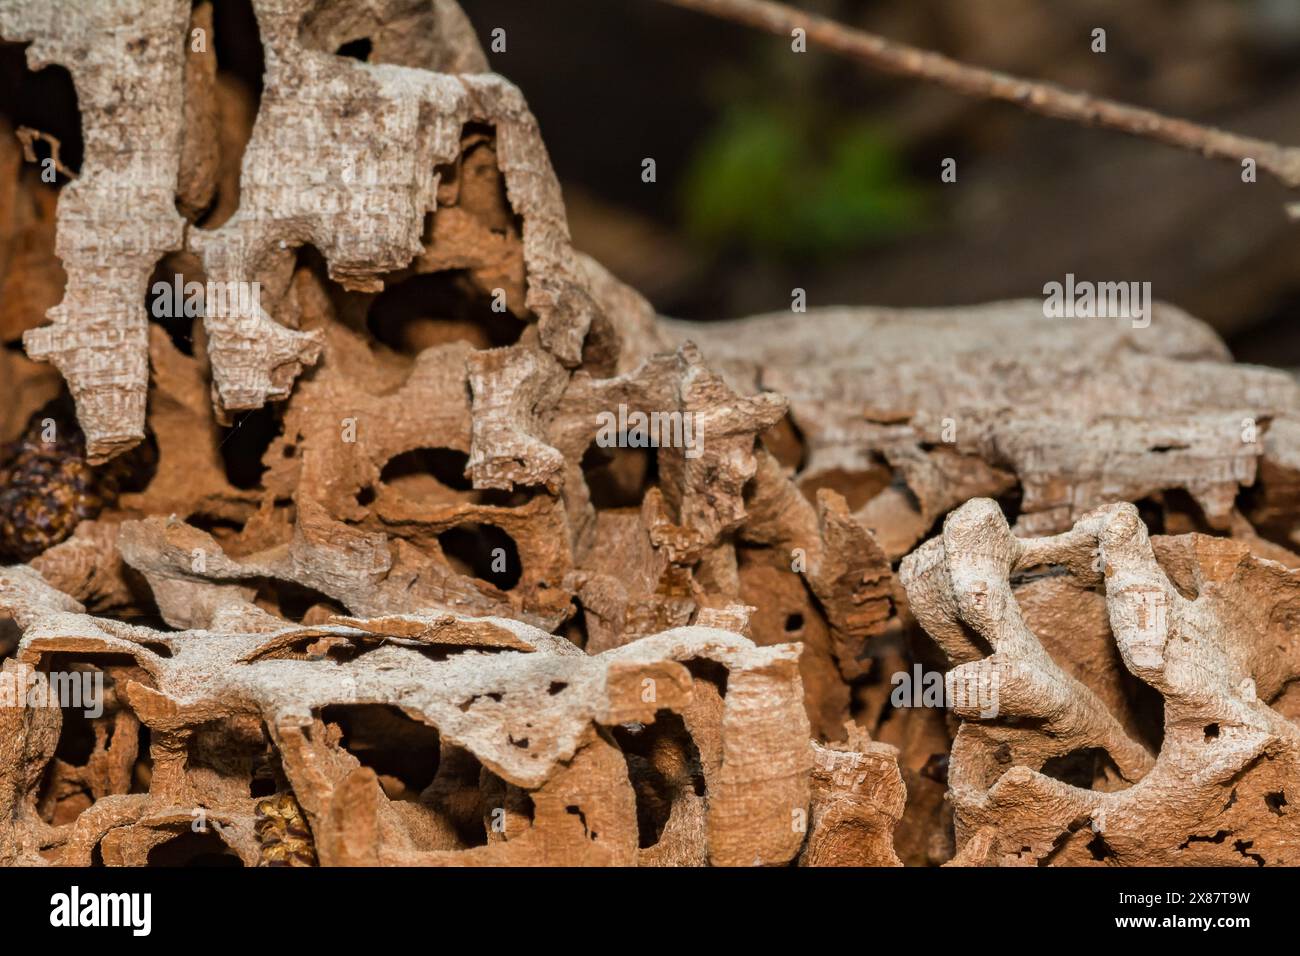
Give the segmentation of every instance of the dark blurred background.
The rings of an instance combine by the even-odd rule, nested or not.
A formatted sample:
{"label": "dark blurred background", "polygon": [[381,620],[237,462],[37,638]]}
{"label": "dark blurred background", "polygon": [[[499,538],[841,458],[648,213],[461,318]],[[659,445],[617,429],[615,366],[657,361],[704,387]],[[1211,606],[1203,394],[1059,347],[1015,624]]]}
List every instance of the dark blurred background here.
{"label": "dark blurred background", "polygon": [[[494,68],[521,86],[538,119],[565,190],[574,241],[648,296],[663,314],[710,320],[790,307],[791,288],[806,288],[810,305],[940,306],[1040,295],[1043,284],[1072,272],[1081,279],[1151,281],[1156,295],[1214,324],[1241,360],[1300,368],[1300,223],[1289,222],[1283,206],[1296,198],[1266,178],[1243,184],[1239,168],[1101,130],[1085,129],[878,74],[812,47],[794,54],[788,41],[649,0],[462,0],[488,51],[495,27],[506,30],[506,51],[488,53]],[[805,9],[980,65],[1052,81],[1283,143],[1300,142],[1300,0],[798,0]],[[957,184],[939,182],[944,157],[958,160]],[[1091,52],[1093,29],[1106,29],[1107,53]],[[656,160],[657,182],[642,182],[642,159]]]}

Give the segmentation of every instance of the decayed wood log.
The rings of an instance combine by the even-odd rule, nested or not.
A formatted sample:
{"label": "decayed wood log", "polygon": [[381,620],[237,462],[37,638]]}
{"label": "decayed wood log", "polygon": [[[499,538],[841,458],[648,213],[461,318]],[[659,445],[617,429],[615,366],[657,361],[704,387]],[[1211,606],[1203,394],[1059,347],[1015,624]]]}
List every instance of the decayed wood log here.
{"label": "decayed wood log", "polygon": [[[0,354],[16,411],[0,419],[5,439],[21,439],[0,461],[0,863],[158,864],[188,853],[231,853],[246,865],[1086,863],[1085,817],[1116,862],[1173,862],[1216,853],[1194,839],[1218,782],[1161,824],[1165,793],[1231,743],[1233,758],[1286,757],[1250,778],[1268,795],[1289,793],[1291,713],[1266,637],[1290,618],[1290,574],[1264,558],[1295,562],[1300,391],[1288,375],[1231,363],[1221,342],[1196,319],[1157,305],[1146,327],[1044,318],[1041,302],[944,311],[824,310],[700,326],[660,318],[636,292],[570,247],[559,186],[522,95],[487,66],[458,7],[254,0],[268,69],[255,111],[215,66],[193,32],[214,29],[207,4],[90,2],[52,18],[40,3],[0,0],[0,38],[26,44],[29,65],[64,64],[77,87],[86,157],[74,182],[35,182],[0,136]],[[1116,624],[1122,652],[1137,640],[1136,671],[1161,691],[1177,724],[1152,748],[1149,717],[1109,657],[1112,623],[1129,599],[1077,562],[1084,545],[1123,555],[1200,639],[1180,650],[1174,674],[1143,657],[1151,648]],[[919,624],[962,669],[1013,671],[1006,713],[1042,705],[1041,684],[1058,690],[1051,747],[1043,736],[953,707],[956,742],[942,712],[888,708],[890,675],[938,657]],[[1104,794],[1034,774],[1065,754],[1051,748],[1103,748],[1115,765]],[[1285,826],[1244,806],[1240,856],[1283,862]],[[1194,694],[1179,668],[1229,660],[1211,710],[1178,710]],[[60,707],[54,675],[103,687],[98,707]],[[176,333],[191,280],[229,308],[204,308],[192,332]],[[979,524],[952,549],[916,546],[946,514],[953,530]],[[41,409],[58,390],[43,365],[57,366],[76,409],[61,419]],[[1149,561],[1130,501],[1169,533]],[[1013,581],[1030,555],[1067,564],[1071,574]],[[1019,601],[1013,653],[999,650],[1006,622],[973,596],[989,595],[1001,613]],[[1021,534],[1066,533],[1045,543],[1014,538],[992,503],[963,503],[997,495]],[[89,754],[55,753],[74,730],[94,741]],[[368,62],[333,52],[362,37],[372,40]],[[1206,745],[1187,729],[1219,726],[1224,742]],[[31,308],[8,298],[29,277]]]}

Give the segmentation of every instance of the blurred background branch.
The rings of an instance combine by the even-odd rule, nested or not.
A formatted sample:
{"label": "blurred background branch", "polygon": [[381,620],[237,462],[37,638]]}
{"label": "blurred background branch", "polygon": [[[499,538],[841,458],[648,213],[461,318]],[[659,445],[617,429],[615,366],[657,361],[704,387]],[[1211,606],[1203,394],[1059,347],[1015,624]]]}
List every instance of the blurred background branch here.
{"label": "blurred background branch", "polygon": [[1212,158],[1240,161],[1249,159],[1292,189],[1300,185],[1300,149],[1225,131],[1057,86],[965,64],[937,53],[887,39],[772,0],[664,0],[673,5],[733,21],[780,36],[791,37],[797,29],[805,31],[807,40],[821,47],[852,58],[884,72],[928,81],[963,95],[1008,102],[1049,117],[1100,126],[1190,150]]}

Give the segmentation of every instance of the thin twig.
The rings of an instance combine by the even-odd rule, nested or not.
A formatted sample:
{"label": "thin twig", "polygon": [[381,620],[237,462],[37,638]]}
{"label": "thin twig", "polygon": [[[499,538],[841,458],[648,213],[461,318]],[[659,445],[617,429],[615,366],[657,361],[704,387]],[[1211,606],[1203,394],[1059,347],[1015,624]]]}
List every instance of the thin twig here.
{"label": "thin twig", "polygon": [[15,131],[17,137],[22,144],[25,162],[36,163],[40,161],[34,149],[35,142],[42,141],[46,143],[50,151],[52,163],[56,171],[70,180],[76,180],[77,174],[63,164],[60,157],[61,143],[59,139],[51,134],[40,131],[30,127],[20,126]]}
{"label": "thin twig", "polygon": [[809,42],[888,73],[922,79],[967,96],[1005,101],[1042,115],[1115,130],[1196,152],[1211,158],[1236,161],[1250,160],[1292,189],[1300,185],[1300,149],[1243,136],[1043,82],[1034,81],[961,63],[945,56],[897,42],[770,0],[665,0],[674,5],[740,23],[789,38],[795,29],[803,28]]}

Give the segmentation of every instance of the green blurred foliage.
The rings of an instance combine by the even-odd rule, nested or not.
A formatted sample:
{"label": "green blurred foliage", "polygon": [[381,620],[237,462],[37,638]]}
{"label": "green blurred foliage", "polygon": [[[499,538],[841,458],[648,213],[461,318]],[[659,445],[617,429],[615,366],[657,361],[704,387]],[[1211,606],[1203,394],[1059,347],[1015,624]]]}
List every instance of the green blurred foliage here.
{"label": "green blurred foliage", "polygon": [[832,125],[815,122],[811,116],[775,105],[731,106],[697,151],[684,179],[681,197],[684,225],[691,238],[713,252],[740,247],[766,257],[820,259],[911,232],[926,224],[930,205],[927,192],[908,177],[899,154],[884,134],[867,121],[853,121]]}

